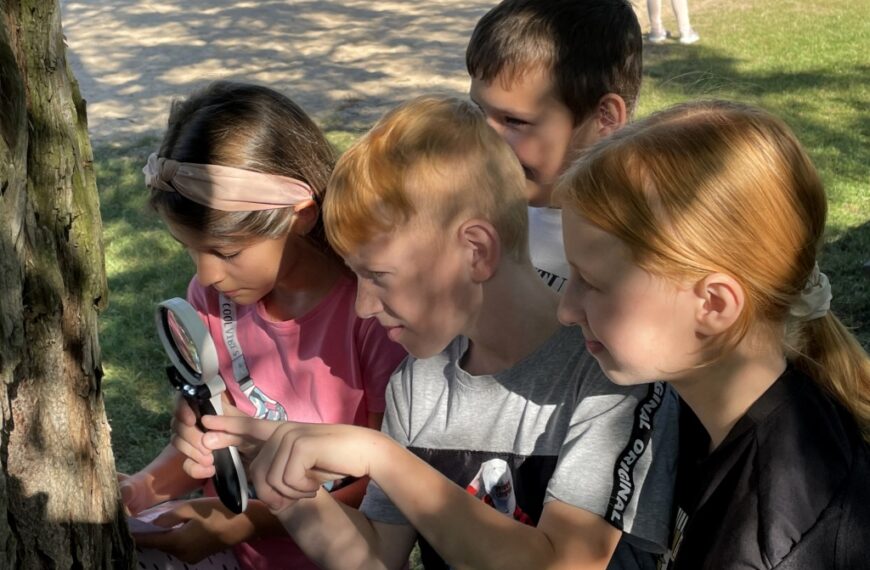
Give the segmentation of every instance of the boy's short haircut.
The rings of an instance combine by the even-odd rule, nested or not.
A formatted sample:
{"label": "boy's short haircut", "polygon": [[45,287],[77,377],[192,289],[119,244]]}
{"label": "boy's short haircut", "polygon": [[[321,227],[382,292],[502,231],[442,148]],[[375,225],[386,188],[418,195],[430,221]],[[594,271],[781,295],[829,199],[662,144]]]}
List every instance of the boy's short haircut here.
{"label": "boy's short haircut", "polygon": [[471,77],[488,82],[498,79],[505,88],[531,70],[551,70],[560,99],[573,112],[575,125],[585,119],[604,95],[611,93],[619,95],[625,101],[629,115],[633,111],[641,84],[642,66],[642,38],[640,26],[629,0],[503,0],[480,19],[473,32],[466,51],[466,66]]}
{"label": "boy's short haircut", "polygon": [[487,123],[481,111],[472,102],[452,97],[425,96],[408,101],[384,115],[372,129],[343,154],[338,162],[328,184],[323,214],[329,242],[341,255],[347,255],[381,233],[388,233],[410,221],[433,224],[441,229],[456,221],[460,215],[485,219],[495,226],[504,254],[516,261],[528,260],[528,228],[526,199],[524,195],[525,179],[520,164],[511,149]]}

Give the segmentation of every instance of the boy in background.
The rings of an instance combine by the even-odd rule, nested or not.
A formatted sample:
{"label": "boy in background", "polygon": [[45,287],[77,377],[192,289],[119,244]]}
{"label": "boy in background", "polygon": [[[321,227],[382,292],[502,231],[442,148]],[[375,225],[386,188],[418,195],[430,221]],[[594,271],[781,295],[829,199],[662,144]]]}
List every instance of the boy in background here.
{"label": "boy in background", "polygon": [[[382,432],[352,427],[260,421],[245,417],[206,417],[203,442],[209,450],[233,444],[250,453],[260,450],[249,471],[259,494],[308,556],[325,568],[402,568],[419,534],[426,568],[606,568],[654,567],[652,552],[662,552],[668,536],[675,443],[675,399],[660,383],[626,388],[609,383],[587,351],[579,329],[560,325],[556,318],[557,295],[540,280],[528,258],[525,186],[518,160],[470,101],[430,97],[414,100],[390,112],[340,158],[329,185],[323,212],[329,239],[358,277],[357,313],[362,317],[376,317],[411,354],[391,378]],[[324,481],[347,476],[369,476],[372,482],[360,511],[344,507],[320,488]],[[208,464],[199,463],[194,477],[211,476]]]}
{"label": "boy in background", "polygon": [[551,199],[554,184],[558,177],[584,149],[623,126],[631,116],[641,83],[642,63],[642,33],[633,8],[627,0],[504,0],[480,19],[474,30],[466,51],[467,70],[471,78],[470,98],[483,110],[489,123],[511,147],[522,165],[526,181],[526,195],[529,205],[530,252],[532,263],[546,283],[559,293],[570,274],[563,247],[561,212]]}

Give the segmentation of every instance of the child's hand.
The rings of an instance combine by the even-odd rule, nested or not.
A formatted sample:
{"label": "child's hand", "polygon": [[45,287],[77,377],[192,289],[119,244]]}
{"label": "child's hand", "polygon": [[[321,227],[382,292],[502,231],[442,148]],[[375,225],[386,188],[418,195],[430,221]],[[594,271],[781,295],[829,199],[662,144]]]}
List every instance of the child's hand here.
{"label": "child's hand", "polygon": [[246,516],[236,516],[225,508],[217,498],[210,497],[180,502],[171,509],[155,518],[152,524],[170,529],[165,532],[132,533],[137,546],[144,548],[152,548],[166,552],[187,563],[195,563],[210,555],[221,551],[251,538],[256,533],[252,523]]}
{"label": "child's hand", "polygon": [[146,477],[140,472],[131,476],[121,473],[117,473],[117,477],[123,505],[128,514],[134,516],[143,510],[149,508],[159,501],[150,485],[146,482]]}
{"label": "child's hand", "polygon": [[[214,473],[214,459],[210,449],[204,446],[202,442],[203,432],[197,427],[195,414],[184,398],[178,397],[172,422],[172,445],[187,457],[182,466],[186,474],[196,479],[205,479],[211,477]],[[225,415],[238,415],[245,417],[238,409],[233,406],[223,393],[222,398],[223,411]]]}
{"label": "child's hand", "polygon": [[362,477],[370,475],[370,466],[378,461],[378,456],[392,441],[376,431],[358,426],[265,421],[244,417],[204,417],[204,424],[209,431],[203,439],[204,446],[213,449],[234,445],[249,449],[261,447],[260,452],[250,466],[249,475],[257,490],[258,498],[265,502],[273,512],[281,511],[299,499],[313,497],[325,482],[349,476]]}

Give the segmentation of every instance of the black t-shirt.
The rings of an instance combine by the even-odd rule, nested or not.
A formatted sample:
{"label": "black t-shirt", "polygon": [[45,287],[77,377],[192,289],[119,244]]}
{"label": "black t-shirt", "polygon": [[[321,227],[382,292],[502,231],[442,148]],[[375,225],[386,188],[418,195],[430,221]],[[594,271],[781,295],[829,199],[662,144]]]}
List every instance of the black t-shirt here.
{"label": "black t-shirt", "polygon": [[671,550],[660,562],[661,569],[684,570],[755,568],[848,570],[870,569],[870,446],[862,440],[853,418],[805,375],[791,367],[755,402],[716,449],[708,453],[710,442],[705,430],[686,404],[682,406],[680,456],[677,481],[675,527]]}

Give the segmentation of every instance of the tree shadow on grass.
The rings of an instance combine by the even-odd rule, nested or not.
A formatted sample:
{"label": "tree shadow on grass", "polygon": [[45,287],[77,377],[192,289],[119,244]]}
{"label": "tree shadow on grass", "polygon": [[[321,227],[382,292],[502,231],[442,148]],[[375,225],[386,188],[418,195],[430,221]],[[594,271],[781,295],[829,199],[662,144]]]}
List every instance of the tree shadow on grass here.
{"label": "tree shadow on grass", "polygon": [[[710,47],[699,45],[689,47],[645,45],[645,82],[648,90],[652,87],[670,96],[683,100],[703,98],[722,98],[758,104],[784,120],[791,126],[822,172],[835,172],[839,180],[850,183],[866,185],[870,160],[870,119],[866,112],[870,90],[870,65],[862,65],[846,70],[834,71],[824,67],[796,72],[779,71],[767,72],[746,71],[739,68],[745,62]],[[848,116],[831,116],[824,111],[828,108],[838,108]]]}
{"label": "tree shadow on grass", "polygon": [[861,225],[842,232],[832,237],[824,247],[821,257],[821,269],[829,276],[833,293],[832,310],[856,335],[866,350],[870,351],[870,274],[863,264],[870,261],[870,221]]}
{"label": "tree shadow on grass", "polygon": [[167,298],[184,295],[192,270],[189,257],[168,235],[157,215],[147,208],[147,192],[142,179],[141,166],[158,142],[152,138],[145,138],[127,144],[95,146],[94,153],[104,231],[104,246],[106,250],[109,304],[100,317],[100,338],[105,371],[104,388],[107,414],[113,429],[113,445],[119,472],[134,472],[149,462],[168,443],[173,396],[164,372],[167,360],[156,334],[154,311],[157,303]]}

